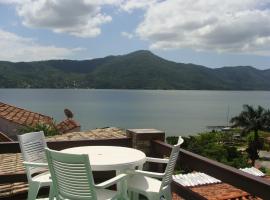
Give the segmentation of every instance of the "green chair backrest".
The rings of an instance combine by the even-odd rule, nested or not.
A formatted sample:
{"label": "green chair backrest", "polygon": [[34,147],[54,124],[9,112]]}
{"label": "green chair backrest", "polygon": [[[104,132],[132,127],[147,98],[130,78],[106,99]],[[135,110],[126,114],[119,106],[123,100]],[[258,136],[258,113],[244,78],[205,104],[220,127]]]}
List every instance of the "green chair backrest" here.
{"label": "green chair backrest", "polygon": [[94,181],[92,173],[88,155],[77,155],[64,153],[52,150],[46,148],[46,154],[49,167],[53,183],[53,187],[56,194],[56,198],[59,200],[65,199],[76,200],[96,200],[97,198],[96,193],[94,187]]}

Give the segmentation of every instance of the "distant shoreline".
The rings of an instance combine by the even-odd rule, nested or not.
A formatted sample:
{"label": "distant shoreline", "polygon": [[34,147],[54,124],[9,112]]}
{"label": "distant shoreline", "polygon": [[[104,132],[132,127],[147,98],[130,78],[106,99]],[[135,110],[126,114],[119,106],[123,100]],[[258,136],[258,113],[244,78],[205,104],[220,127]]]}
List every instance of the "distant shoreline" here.
{"label": "distant shoreline", "polygon": [[0,86],[0,89],[8,89],[13,90],[17,89],[34,90],[71,90],[113,90],[128,91],[126,90],[135,91],[172,91],[216,91],[233,92],[270,92],[270,88],[269,90],[234,90],[210,89],[133,89],[135,88],[131,89],[113,88],[44,88],[46,87],[42,88],[1,88]]}

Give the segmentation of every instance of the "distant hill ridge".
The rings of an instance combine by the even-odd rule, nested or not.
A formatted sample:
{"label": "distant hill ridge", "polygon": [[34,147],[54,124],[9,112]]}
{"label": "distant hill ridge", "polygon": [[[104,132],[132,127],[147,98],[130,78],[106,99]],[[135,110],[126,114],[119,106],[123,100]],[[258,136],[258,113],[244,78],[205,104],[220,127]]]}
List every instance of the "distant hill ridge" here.
{"label": "distant hill ridge", "polygon": [[150,89],[207,90],[270,90],[270,69],[266,70],[261,70],[248,66],[226,67],[213,69],[198,65],[178,63],[166,60],[153,54],[151,51],[141,50],[124,55],[116,56],[110,56],[88,60],[77,61],[75,60],[55,60],[28,62],[15,62],[0,61],[0,88],[88,88],[111,89]]}

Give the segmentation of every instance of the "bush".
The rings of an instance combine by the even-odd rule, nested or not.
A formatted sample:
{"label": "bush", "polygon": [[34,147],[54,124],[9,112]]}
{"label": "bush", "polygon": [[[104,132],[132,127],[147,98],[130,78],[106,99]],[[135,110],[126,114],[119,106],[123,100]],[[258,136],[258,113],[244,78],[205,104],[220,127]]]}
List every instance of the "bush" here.
{"label": "bush", "polygon": [[[240,168],[249,167],[248,158],[247,154],[242,152],[238,150],[235,146],[227,145],[229,140],[231,136],[226,133],[216,132],[209,132],[205,133],[202,133],[198,135],[186,137],[183,137],[184,141],[181,147],[182,148],[192,152],[203,156],[231,166],[236,168]],[[178,137],[168,137],[166,139],[169,144],[176,144]]]}
{"label": "bush", "polygon": [[58,130],[57,130],[54,122],[52,125],[40,123],[38,123],[33,126],[28,126],[23,128],[18,131],[22,134],[30,132],[34,132],[43,131],[45,136],[52,136],[60,134]]}

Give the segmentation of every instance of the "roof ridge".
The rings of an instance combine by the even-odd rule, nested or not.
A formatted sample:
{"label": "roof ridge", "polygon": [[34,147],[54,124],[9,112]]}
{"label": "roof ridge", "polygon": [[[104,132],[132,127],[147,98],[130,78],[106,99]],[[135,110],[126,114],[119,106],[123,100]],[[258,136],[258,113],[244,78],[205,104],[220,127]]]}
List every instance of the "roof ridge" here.
{"label": "roof ridge", "polygon": [[38,123],[42,123],[51,124],[53,123],[53,118],[49,116],[44,115],[37,112],[32,112],[34,111],[29,110],[19,107],[9,104],[2,102],[0,102],[0,118],[25,126],[32,126]]}
{"label": "roof ridge", "polygon": [[[41,116],[53,119],[52,117],[46,115],[36,112],[31,111],[24,108],[19,107],[11,104],[3,103],[5,102],[0,102],[0,107],[2,107],[6,105],[7,106],[8,106],[19,109],[20,111],[24,111],[40,115]],[[2,112],[8,109],[8,108],[2,111],[0,111],[1,112]]]}

